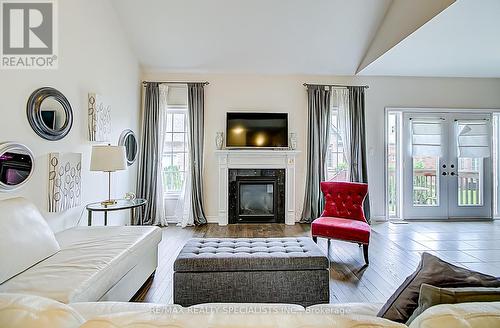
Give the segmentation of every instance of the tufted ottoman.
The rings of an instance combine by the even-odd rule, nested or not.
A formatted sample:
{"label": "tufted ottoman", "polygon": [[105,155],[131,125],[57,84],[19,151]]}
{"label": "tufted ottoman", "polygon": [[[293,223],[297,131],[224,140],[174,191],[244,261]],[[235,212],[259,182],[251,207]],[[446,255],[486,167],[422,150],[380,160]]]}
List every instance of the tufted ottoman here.
{"label": "tufted ottoman", "polygon": [[218,302],[231,303],[285,303],[298,304],[305,306],[329,302],[329,261],[315,243],[309,238],[226,238],[192,239],[188,241],[181,251],[174,263],[174,303],[184,306],[189,306],[197,304]]}

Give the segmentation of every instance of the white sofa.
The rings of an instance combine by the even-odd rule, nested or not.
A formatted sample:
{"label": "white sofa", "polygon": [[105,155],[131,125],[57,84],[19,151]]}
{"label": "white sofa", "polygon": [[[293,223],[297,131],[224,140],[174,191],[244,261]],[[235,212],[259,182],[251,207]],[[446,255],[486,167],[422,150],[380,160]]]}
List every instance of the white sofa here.
{"label": "white sofa", "polygon": [[102,301],[129,301],[132,297],[157,267],[158,245],[161,240],[161,229],[154,227],[122,226],[114,227],[76,227],[54,234],[34,205],[21,197],[0,201],[0,293],[18,293],[43,296],[64,303]]}
{"label": "white sofa", "polygon": [[[183,308],[177,305],[166,305],[147,303],[98,302],[65,304],[41,297],[21,294],[0,294],[0,327],[21,328],[49,327],[54,328],[106,328],[129,327],[191,327],[196,328],[213,327],[244,328],[257,327],[261,328],[272,327],[294,328],[313,327],[359,328],[364,327],[394,327],[403,328],[408,326],[376,317],[380,304],[332,304],[311,306],[305,309],[300,305],[274,304],[206,304]],[[500,327],[500,301],[489,303],[468,303],[439,305],[429,308],[412,322],[409,328],[473,328]]]}

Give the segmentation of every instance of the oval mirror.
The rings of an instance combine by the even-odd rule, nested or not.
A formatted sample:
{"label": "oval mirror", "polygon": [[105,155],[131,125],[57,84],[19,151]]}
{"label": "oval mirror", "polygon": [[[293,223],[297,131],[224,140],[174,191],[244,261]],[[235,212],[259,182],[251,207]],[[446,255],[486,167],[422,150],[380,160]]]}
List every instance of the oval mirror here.
{"label": "oval mirror", "polygon": [[118,143],[119,146],[125,146],[126,153],[127,163],[128,166],[132,165],[135,161],[137,157],[138,151],[138,144],[137,139],[135,134],[132,130],[128,129],[125,129],[121,134]]}
{"label": "oval mirror", "polygon": [[34,91],[28,99],[27,108],[27,114],[28,120],[35,133],[47,140],[59,140],[65,137],[71,129],[73,122],[73,115],[71,105],[65,96],[59,91],[50,87],[44,87]]}
{"label": "oval mirror", "polygon": [[30,149],[23,145],[22,144],[9,142],[9,143],[0,144],[0,190],[7,191],[15,190],[25,184],[32,175],[34,168],[34,156]]}

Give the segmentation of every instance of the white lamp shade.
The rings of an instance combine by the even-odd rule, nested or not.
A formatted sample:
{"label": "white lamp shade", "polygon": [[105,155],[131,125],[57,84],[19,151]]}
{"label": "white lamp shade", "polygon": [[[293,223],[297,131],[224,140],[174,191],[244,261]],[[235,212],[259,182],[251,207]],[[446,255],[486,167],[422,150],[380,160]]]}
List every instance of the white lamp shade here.
{"label": "white lamp shade", "polygon": [[126,153],[124,146],[99,145],[92,147],[90,171],[98,171],[111,172],[115,171],[124,170],[127,168]]}

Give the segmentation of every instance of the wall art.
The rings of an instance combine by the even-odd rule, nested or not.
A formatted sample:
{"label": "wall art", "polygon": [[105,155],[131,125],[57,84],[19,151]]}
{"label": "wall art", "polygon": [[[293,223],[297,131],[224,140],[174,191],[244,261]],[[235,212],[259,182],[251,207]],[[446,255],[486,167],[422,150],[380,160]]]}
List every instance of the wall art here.
{"label": "wall art", "polygon": [[61,212],[74,207],[81,205],[81,165],[82,153],[49,153],[49,175],[48,206],[48,212]]}
{"label": "wall art", "polygon": [[89,140],[99,142],[110,142],[111,124],[111,107],[103,96],[95,93],[89,93],[88,98],[88,120]]}

